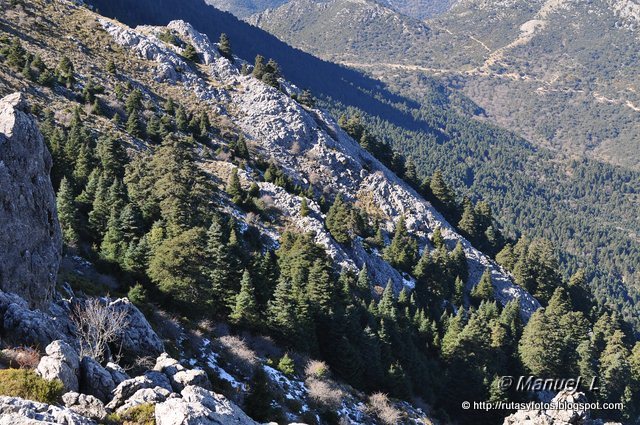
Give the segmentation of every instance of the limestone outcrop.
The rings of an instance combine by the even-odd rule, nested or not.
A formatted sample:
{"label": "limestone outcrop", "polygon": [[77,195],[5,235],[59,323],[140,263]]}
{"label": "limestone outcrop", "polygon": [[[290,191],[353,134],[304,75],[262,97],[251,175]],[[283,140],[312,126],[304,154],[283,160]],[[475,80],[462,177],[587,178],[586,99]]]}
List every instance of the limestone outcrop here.
{"label": "limestone outcrop", "polygon": [[34,119],[27,114],[28,108],[24,94],[15,93],[0,100],[0,254],[0,290],[18,294],[28,302],[31,307],[40,307],[52,300],[59,265],[61,260],[62,244],[61,232],[57,217],[55,196],[49,175],[52,165],[52,159]]}

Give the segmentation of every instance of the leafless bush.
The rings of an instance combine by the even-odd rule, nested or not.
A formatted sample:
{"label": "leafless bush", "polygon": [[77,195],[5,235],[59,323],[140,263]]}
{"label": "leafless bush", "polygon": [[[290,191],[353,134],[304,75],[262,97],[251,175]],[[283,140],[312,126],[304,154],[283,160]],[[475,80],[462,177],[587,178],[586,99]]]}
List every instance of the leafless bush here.
{"label": "leafless bush", "polygon": [[258,364],[258,357],[248,346],[244,340],[233,335],[221,336],[216,340],[215,344],[221,358],[230,369],[246,377],[252,376]]}
{"label": "leafless bush", "polygon": [[339,408],[345,395],[343,391],[335,384],[327,380],[322,380],[314,378],[308,378],[305,382],[308,392],[308,394],[311,400],[320,405],[330,408]]}
{"label": "leafless bush", "polygon": [[87,300],[83,305],[77,305],[74,309],[73,320],[77,328],[77,332],[80,348],[80,354],[82,357],[87,356],[97,360],[102,361],[109,343],[114,342],[123,332],[128,325],[127,311],[123,309],[115,309],[95,298]]}
{"label": "leafless bush", "polygon": [[373,393],[369,398],[369,404],[368,408],[369,412],[375,415],[383,423],[387,425],[393,425],[400,423],[402,416],[401,412],[391,404],[387,395],[383,393]]}
{"label": "leafless bush", "polygon": [[315,378],[319,379],[327,377],[329,373],[329,369],[326,363],[322,361],[314,360],[309,360],[305,368],[305,376],[308,378]]}
{"label": "leafless bush", "polygon": [[278,347],[271,337],[267,336],[257,335],[247,335],[245,340],[253,351],[257,353],[258,356],[266,358],[277,358],[282,357],[283,353],[280,347]]}
{"label": "leafless bush", "polygon": [[22,369],[35,369],[39,363],[40,359],[40,355],[38,351],[32,348],[26,347],[16,347],[14,348],[9,348],[5,349],[0,352],[0,362],[5,364],[9,367],[14,368],[16,367]]}

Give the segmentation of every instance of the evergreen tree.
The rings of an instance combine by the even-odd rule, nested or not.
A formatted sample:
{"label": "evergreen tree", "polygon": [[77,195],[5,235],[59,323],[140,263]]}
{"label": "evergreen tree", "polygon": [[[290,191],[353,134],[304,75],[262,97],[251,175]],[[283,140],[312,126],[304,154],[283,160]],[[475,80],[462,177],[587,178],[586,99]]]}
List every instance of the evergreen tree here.
{"label": "evergreen tree", "polygon": [[483,274],[479,282],[473,289],[471,292],[471,296],[478,305],[482,301],[489,301],[493,300],[494,294],[494,289],[491,280],[491,270],[487,268]]}
{"label": "evergreen tree", "polygon": [[306,217],[308,216],[310,212],[307,200],[305,197],[303,197],[301,203],[300,210],[300,214],[302,217]]}
{"label": "evergreen tree", "polygon": [[335,199],[326,216],[325,223],[327,228],[331,234],[338,243],[345,244],[351,242],[352,236],[354,232],[353,218],[351,209],[347,203],[342,199],[342,195],[338,194]]}
{"label": "evergreen tree", "polygon": [[137,110],[135,110],[129,115],[126,126],[126,130],[131,136],[139,138],[143,136],[143,130],[142,126],[141,119]]}
{"label": "evergreen tree", "polygon": [[118,212],[114,209],[111,213],[109,220],[107,224],[107,229],[101,244],[100,247],[100,254],[103,259],[116,263],[119,263],[123,260],[124,254],[127,248],[118,217]]}
{"label": "evergreen tree", "polygon": [[238,169],[234,168],[231,173],[227,183],[226,190],[227,194],[231,197],[232,202],[236,204],[240,205],[244,202],[246,195],[240,183],[238,175]]}
{"label": "evergreen tree", "polygon": [[195,307],[202,307],[202,301],[209,299],[206,280],[201,271],[201,265],[206,263],[207,259],[204,257],[206,240],[206,233],[204,229],[195,227],[167,239],[163,240],[154,252],[150,260],[147,272],[151,280],[156,284],[160,290],[180,302],[188,303]]}
{"label": "evergreen tree", "polygon": [[134,111],[140,113],[143,109],[143,95],[141,89],[134,89],[127,98],[125,105],[125,110],[128,117],[134,113]]}
{"label": "evergreen tree", "polygon": [[182,52],[182,55],[186,60],[197,63],[199,62],[199,56],[195,48],[192,44],[188,43],[186,43],[186,45]]}
{"label": "evergreen tree", "polygon": [[451,217],[455,214],[457,207],[454,193],[445,182],[441,170],[436,170],[430,180],[430,190],[434,197],[435,205],[446,217]]}
{"label": "evergreen tree", "polygon": [[358,294],[365,303],[369,303],[371,300],[371,284],[368,273],[368,269],[366,264],[364,264],[358,275],[357,283],[356,285]]}
{"label": "evergreen tree", "polygon": [[298,98],[298,102],[301,104],[310,108],[314,108],[315,106],[315,100],[313,96],[310,91],[311,90],[305,89]]}
{"label": "evergreen tree", "polygon": [[188,118],[186,112],[182,106],[179,106],[176,113],[176,126],[179,131],[183,131],[183,132],[187,131],[188,127]]}
{"label": "evergreen tree", "polygon": [[445,243],[443,235],[442,237],[442,232],[440,227],[436,227],[436,228],[433,233],[431,240],[433,245],[435,249],[445,248]]}
{"label": "evergreen tree", "polygon": [[451,265],[454,272],[463,282],[467,282],[469,273],[467,259],[461,242],[458,241],[454,250],[450,253],[451,261]]}
{"label": "evergreen tree", "polygon": [[249,273],[245,268],[240,285],[240,292],[236,295],[235,305],[229,317],[231,321],[248,326],[255,326],[258,324],[259,318],[255,295],[255,290]]}
{"label": "evergreen tree", "polygon": [[334,291],[332,284],[332,280],[329,267],[323,260],[318,259],[313,264],[309,271],[308,279],[307,292],[308,299],[313,307],[312,308],[320,314],[327,316],[331,314],[333,305]]}
{"label": "evergreen tree", "polygon": [[458,228],[466,238],[473,242],[477,242],[480,229],[477,220],[475,210],[473,205],[469,199],[465,197],[463,204],[463,213],[461,218],[458,224]]}
{"label": "evergreen tree", "polygon": [[254,66],[252,73],[254,77],[258,79],[262,79],[265,73],[265,60],[263,56],[259,55],[257,55],[255,59]]}
{"label": "evergreen tree", "polygon": [[218,310],[226,311],[227,307],[235,304],[235,292],[230,281],[231,265],[228,242],[221,218],[218,214],[214,214],[211,224],[206,235],[207,242],[206,247],[206,264],[205,268],[208,278],[211,283],[211,287],[214,307]]}
{"label": "evergreen tree", "polygon": [[409,234],[405,225],[405,220],[403,215],[396,225],[394,236],[389,246],[384,251],[384,259],[392,265],[402,271],[410,273],[417,260],[418,250],[417,241]]}
{"label": "evergreen tree", "polygon": [[56,203],[60,225],[64,242],[69,245],[74,245],[79,241],[77,210],[74,200],[73,192],[67,179],[63,177],[57,195]]}
{"label": "evergreen tree", "polygon": [[222,56],[230,60],[234,59],[233,58],[232,50],[229,38],[228,37],[224,32],[220,36],[218,44],[218,50]]}

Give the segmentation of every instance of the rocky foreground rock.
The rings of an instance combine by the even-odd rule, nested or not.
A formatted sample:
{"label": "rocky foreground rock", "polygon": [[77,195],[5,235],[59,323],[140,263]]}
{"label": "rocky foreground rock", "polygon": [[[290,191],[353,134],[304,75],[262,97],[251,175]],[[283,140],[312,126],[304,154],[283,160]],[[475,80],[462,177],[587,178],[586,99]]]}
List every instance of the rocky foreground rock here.
{"label": "rocky foreground rock", "polygon": [[27,105],[23,94],[15,93],[0,100],[0,189],[0,281],[0,290],[17,294],[23,298],[32,306],[42,306],[52,299],[62,252],[61,232],[57,217],[55,196],[49,175],[52,165],[52,158],[45,145],[44,139],[35,122],[27,113]]}
{"label": "rocky foreground rock", "polygon": [[[503,425],[603,425],[603,421],[590,419],[590,414],[589,410],[578,406],[589,402],[583,393],[572,393],[568,391],[564,391],[557,394],[550,403],[559,406],[561,402],[567,405],[574,405],[574,408],[566,409],[554,409],[542,410],[538,409],[524,410],[520,410],[504,419]],[[609,423],[606,425],[621,425],[619,424]]]}

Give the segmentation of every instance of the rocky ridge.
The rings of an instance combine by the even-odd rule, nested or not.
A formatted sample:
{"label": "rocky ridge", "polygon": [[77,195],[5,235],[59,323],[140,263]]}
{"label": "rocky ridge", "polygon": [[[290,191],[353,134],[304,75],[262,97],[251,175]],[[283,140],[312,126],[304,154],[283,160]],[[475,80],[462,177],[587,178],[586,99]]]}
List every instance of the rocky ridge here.
{"label": "rocky ridge", "polygon": [[56,211],[55,196],[49,176],[52,165],[52,159],[35,122],[28,117],[26,100],[23,94],[17,93],[0,100],[0,200],[0,290],[15,293],[23,297],[32,306],[43,306],[52,299],[58,268],[61,260],[62,246],[61,232],[58,223]]}
{"label": "rocky ridge", "polygon": [[[167,25],[179,33],[196,48],[201,57],[209,58],[206,66],[209,76],[217,82],[216,87],[210,87],[189,67],[180,66],[178,72],[175,65],[180,58],[173,47],[168,47],[157,38],[164,28],[140,27],[134,30],[112,20],[100,17],[99,22],[117,43],[129,49],[139,57],[155,61],[159,69],[174,69],[163,74],[167,82],[180,81],[185,89],[195,91],[201,99],[229,100],[225,108],[229,116],[245,133],[264,157],[273,159],[296,182],[307,184],[334,194],[340,192],[352,201],[363,201],[368,197],[385,219],[387,230],[392,230],[397,219],[404,215],[410,231],[420,238],[422,247],[429,245],[428,238],[436,228],[440,227],[447,244],[453,247],[457,241],[461,241],[468,259],[470,271],[469,287],[474,287],[486,267],[491,269],[497,299],[504,304],[513,299],[519,298],[523,314],[528,317],[540,304],[521,288],[513,284],[507,273],[458,234],[432,206],[348,136],[325,111],[305,108],[281,92],[249,76],[243,76],[229,60],[222,58],[206,37],[198,34],[187,22],[175,21]],[[402,275],[386,264],[377,252],[368,252],[357,239],[351,249],[337,244],[323,227],[318,210],[307,219],[300,216],[298,207],[300,199],[277,189],[267,183],[258,182],[263,193],[276,196],[296,227],[304,231],[316,231],[316,242],[323,245],[334,259],[343,266],[360,268],[366,263],[379,285],[384,285],[390,278],[398,290],[404,285],[412,285],[410,278]]]}

